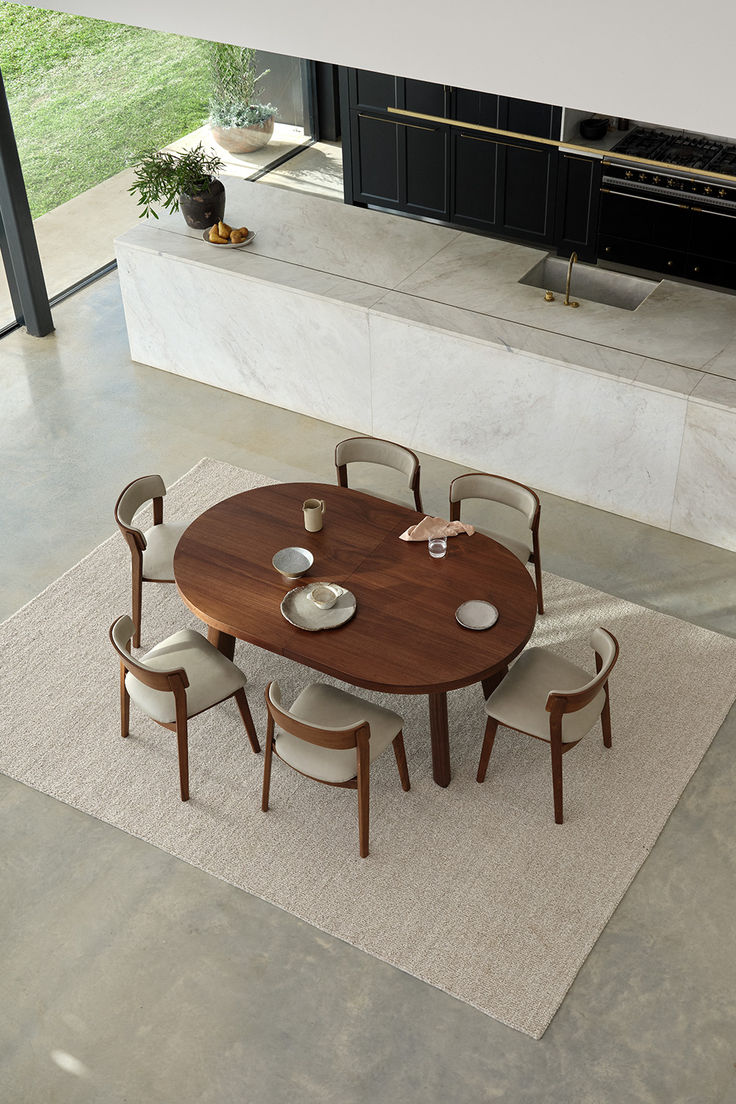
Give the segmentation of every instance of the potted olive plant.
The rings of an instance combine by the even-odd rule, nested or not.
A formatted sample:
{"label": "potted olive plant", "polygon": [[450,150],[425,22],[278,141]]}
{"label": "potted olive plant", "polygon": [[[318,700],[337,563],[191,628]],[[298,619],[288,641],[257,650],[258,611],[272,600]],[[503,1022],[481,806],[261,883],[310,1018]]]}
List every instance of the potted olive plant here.
{"label": "potted olive plant", "polygon": [[188,225],[196,229],[205,229],[223,219],[225,207],[225,188],[216,175],[225,165],[219,156],[206,150],[201,144],[179,154],[150,148],[141,155],[135,167],[134,181],[129,190],[132,194],[138,193],[138,205],[144,207],[139,217],[158,217],[154,204],[173,212],[180,209]]}
{"label": "potted olive plant", "polygon": [[250,153],[266,145],[272,136],[277,109],[273,104],[259,102],[256,87],[269,70],[257,73],[255,49],[230,44],[213,42],[210,46],[210,73],[211,77],[210,122],[212,134],[216,142],[230,153]]}

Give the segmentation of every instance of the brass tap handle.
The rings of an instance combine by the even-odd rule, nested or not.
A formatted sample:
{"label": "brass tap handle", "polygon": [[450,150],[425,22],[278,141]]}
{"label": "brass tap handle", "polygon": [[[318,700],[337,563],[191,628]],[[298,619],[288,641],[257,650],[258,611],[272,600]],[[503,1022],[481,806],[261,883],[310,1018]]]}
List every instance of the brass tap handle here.
{"label": "brass tap handle", "polygon": [[555,295],[550,289],[545,292],[544,298],[546,302],[551,302],[555,300]]}

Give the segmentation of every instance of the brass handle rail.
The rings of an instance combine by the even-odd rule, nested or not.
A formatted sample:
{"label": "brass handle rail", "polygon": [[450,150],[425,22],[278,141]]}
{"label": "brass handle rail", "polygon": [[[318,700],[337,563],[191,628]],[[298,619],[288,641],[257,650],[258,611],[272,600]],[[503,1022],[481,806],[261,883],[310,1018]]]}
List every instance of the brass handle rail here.
{"label": "brass handle rail", "polygon": [[[509,131],[480,124],[475,124],[388,106],[385,110],[392,115],[398,115],[446,126],[454,127],[513,138],[532,143],[547,145],[562,149],[578,151],[583,154],[596,155],[602,159],[604,164],[612,163],[603,156],[611,151],[603,151],[558,139],[543,138],[522,133]],[[682,172],[683,167],[667,162],[657,161],[621,153],[620,158],[628,162],[659,167]],[[736,177],[721,173],[690,169],[687,174],[707,178],[716,178],[735,182]]]}

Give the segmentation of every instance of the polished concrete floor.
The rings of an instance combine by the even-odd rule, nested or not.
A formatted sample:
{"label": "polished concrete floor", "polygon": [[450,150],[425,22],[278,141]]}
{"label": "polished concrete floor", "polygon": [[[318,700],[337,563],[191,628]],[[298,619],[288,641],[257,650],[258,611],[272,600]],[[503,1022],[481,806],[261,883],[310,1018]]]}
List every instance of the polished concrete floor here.
{"label": "polished concrete floor", "polygon": [[[0,776],[0,947],[0,1101],[9,1104],[166,1104],[183,1101],[224,1104],[331,1104],[507,1101],[558,1104],[736,1104],[736,997],[734,821],[736,710],[732,711],[651,853],[595,947],[542,1040],[534,1041],[415,979],[97,820]],[[1,615],[9,615],[113,531],[112,506],[121,487],[134,475],[157,470],[170,483],[206,454],[281,478],[333,480],[332,449],[345,430],[130,363],[117,281],[114,274],[56,309],[57,334],[39,341],[20,332],[0,341],[0,421]],[[541,522],[546,569],[736,636],[736,555],[545,494]],[[444,461],[422,456],[425,506],[444,513],[449,480],[462,469]]]}

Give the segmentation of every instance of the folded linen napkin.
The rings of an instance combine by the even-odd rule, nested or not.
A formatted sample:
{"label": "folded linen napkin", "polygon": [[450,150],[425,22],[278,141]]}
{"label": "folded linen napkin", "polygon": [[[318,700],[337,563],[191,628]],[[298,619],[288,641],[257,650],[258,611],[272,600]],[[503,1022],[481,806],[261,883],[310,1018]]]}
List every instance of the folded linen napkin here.
{"label": "folded linen napkin", "polygon": [[474,534],[474,527],[458,521],[447,521],[442,518],[427,516],[420,523],[410,526],[399,538],[408,541],[425,541],[433,537],[448,537],[465,533],[469,535]]}

